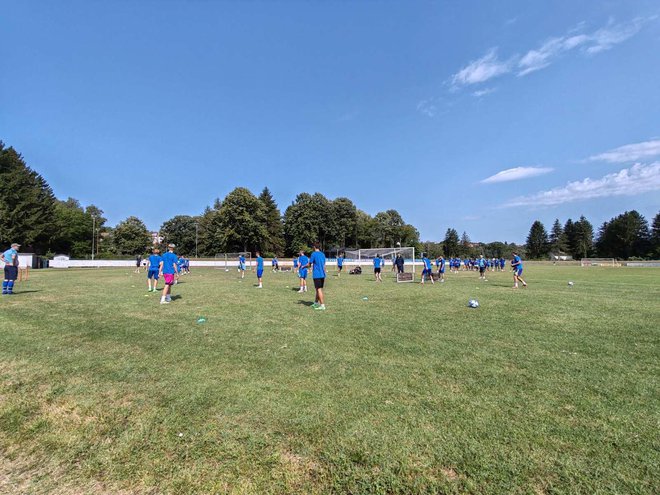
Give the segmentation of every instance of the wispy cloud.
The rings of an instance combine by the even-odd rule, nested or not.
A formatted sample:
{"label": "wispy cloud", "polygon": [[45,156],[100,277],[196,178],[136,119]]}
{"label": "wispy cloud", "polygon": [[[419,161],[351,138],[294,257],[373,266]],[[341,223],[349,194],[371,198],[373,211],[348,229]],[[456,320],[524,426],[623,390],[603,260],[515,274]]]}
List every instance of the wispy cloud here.
{"label": "wispy cloud", "polygon": [[516,168],[507,169],[500,172],[481,181],[481,183],[495,183],[519,180],[542,175],[552,172],[554,168],[544,167],[514,167]]}
{"label": "wispy cloud", "polygon": [[503,207],[537,206],[552,206],[577,201],[603,197],[635,195],[652,191],[660,190],[660,161],[648,165],[636,164],[629,168],[625,168],[618,172],[606,175],[599,179],[586,178],[580,181],[569,182],[566,186],[539,192],[535,194],[516,198],[504,204]]}
{"label": "wispy cloud", "polygon": [[494,88],[486,88],[484,89],[475,91],[471,94],[476,97],[482,97],[492,93],[496,91],[496,89]]}
{"label": "wispy cloud", "polygon": [[510,72],[511,68],[511,62],[503,61],[498,60],[497,51],[494,47],[482,57],[469,63],[457,73],[452,76],[452,82],[455,87],[474,84],[481,83],[493,78]]}
{"label": "wispy cloud", "polygon": [[430,99],[422,100],[418,102],[417,106],[417,110],[421,113],[429,117],[434,117],[438,110],[437,106],[432,98]]}
{"label": "wispy cloud", "polygon": [[608,50],[632,37],[640,31],[645,23],[655,19],[651,18],[637,18],[631,21],[616,24],[612,21],[605,26],[592,32],[584,32],[585,26],[583,22],[564,35],[550,38],[544,42],[537,48],[528,51],[521,55],[515,54],[503,60],[498,59],[497,48],[492,48],[482,57],[470,62],[449,79],[453,90],[466,86],[483,83],[496,77],[515,72],[517,76],[524,76],[547,67],[566,53],[579,49],[585,54],[592,55]]}
{"label": "wispy cloud", "polygon": [[648,141],[626,145],[611,150],[606,152],[589,157],[588,161],[603,161],[611,163],[617,163],[632,162],[647,158],[651,158],[656,156],[660,156],[660,139],[654,139]]}

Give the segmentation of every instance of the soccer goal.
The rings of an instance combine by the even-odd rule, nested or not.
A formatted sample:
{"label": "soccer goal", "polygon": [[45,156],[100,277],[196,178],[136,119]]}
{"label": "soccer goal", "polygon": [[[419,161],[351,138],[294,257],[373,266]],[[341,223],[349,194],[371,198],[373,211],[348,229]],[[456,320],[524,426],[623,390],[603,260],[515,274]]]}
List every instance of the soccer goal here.
{"label": "soccer goal", "polygon": [[[345,250],[345,258],[347,262],[360,266],[367,265],[372,265],[374,259],[378,256],[385,261],[381,269],[385,275],[388,271],[395,271],[397,282],[413,282],[415,278],[415,247],[392,247],[390,248],[374,248],[350,250]],[[399,273],[395,263],[398,255],[403,259],[403,272]]]}
{"label": "soccer goal", "polygon": [[216,263],[216,269],[222,269],[229,272],[230,268],[236,268],[238,271],[239,261],[239,257],[242,255],[245,259],[245,267],[248,271],[252,269],[252,258],[250,252],[235,252],[233,253],[220,253],[215,255]]}
{"label": "soccer goal", "polygon": [[582,258],[580,261],[580,267],[617,267],[622,266],[613,258]]}

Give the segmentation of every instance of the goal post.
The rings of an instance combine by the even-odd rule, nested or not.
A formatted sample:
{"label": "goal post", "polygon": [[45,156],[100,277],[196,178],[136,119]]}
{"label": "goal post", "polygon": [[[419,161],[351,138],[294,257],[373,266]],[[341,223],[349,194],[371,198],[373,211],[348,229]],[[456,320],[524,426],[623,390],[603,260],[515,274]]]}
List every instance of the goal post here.
{"label": "goal post", "polygon": [[229,272],[230,267],[234,267],[238,270],[239,258],[241,255],[245,257],[245,266],[247,270],[252,270],[252,257],[250,252],[234,252],[230,253],[222,253],[216,254],[215,258],[217,263],[216,266],[217,269],[222,269]]}
{"label": "goal post", "polygon": [[612,258],[582,258],[580,261],[580,267],[620,267],[621,265],[616,259]]}
{"label": "goal post", "polygon": [[[374,260],[378,255],[384,262],[382,268],[384,275],[389,271],[395,271],[397,282],[413,282],[415,279],[415,269],[416,263],[414,247],[391,247],[389,248],[382,248],[348,249],[344,250],[346,261],[359,265],[362,269],[362,265],[371,266]],[[399,255],[403,260],[403,272],[400,273],[396,266],[396,260]]]}

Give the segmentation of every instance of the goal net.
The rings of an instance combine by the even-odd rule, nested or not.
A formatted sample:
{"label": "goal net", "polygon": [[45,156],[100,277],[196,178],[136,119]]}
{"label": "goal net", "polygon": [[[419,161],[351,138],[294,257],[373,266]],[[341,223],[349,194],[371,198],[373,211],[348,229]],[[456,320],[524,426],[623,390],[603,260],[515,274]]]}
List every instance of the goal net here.
{"label": "goal net", "polygon": [[215,255],[216,263],[216,269],[222,269],[228,272],[231,267],[238,270],[239,266],[239,259],[242,255],[245,259],[245,266],[246,270],[252,270],[252,258],[250,252],[235,252],[233,253],[220,253]]}
{"label": "goal net", "polygon": [[[415,247],[397,247],[395,248],[373,248],[352,250],[348,249],[344,251],[346,261],[361,266],[373,266],[373,261],[376,257],[380,257],[383,261],[381,268],[382,275],[390,272],[395,273],[397,282],[410,282],[414,281],[415,275]],[[398,256],[402,260],[397,264]]]}
{"label": "goal net", "polygon": [[596,266],[611,267],[616,267],[621,265],[613,258],[582,258],[580,261],[580,267],[592,267]]}

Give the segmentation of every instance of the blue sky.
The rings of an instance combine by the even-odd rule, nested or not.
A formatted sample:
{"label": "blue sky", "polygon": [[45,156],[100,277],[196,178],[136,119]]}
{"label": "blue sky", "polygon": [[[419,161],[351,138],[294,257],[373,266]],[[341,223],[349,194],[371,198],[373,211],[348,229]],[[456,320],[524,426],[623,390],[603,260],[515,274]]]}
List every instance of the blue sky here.
{"label": "blue sky", "polygon": [[370,214],[394,208],[419,229],[423,240],[440,240],[449,226],[468,233],[474,241],[524,241],[533,220],[541,219],[549,230],[553,220],[586,215],[596,226],[624,210],[637,209],[650,220],[660,208],[660,4],[655,0],[588,1],[381,1],[239,2],[203,1],[1,1],[0,139],[19,150],[31,166],[44,175],[59,198],[75,197],[85,205],[94,203],[105,211],[110,224],[136,214],[153,230],[175,214],[196,214],[238,185],[257,193],[268,185],[283,211],[299,192],[320,192],[331,198],[345,195]]}

